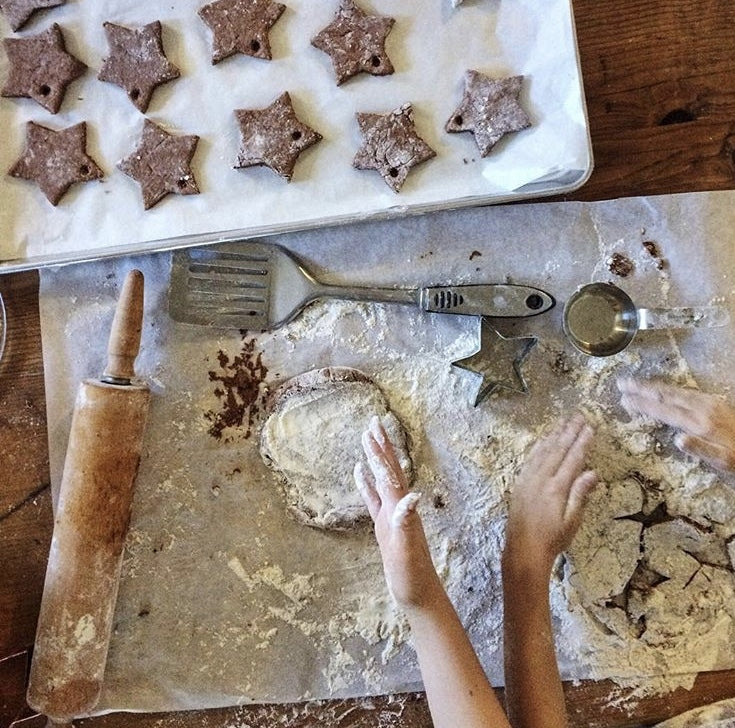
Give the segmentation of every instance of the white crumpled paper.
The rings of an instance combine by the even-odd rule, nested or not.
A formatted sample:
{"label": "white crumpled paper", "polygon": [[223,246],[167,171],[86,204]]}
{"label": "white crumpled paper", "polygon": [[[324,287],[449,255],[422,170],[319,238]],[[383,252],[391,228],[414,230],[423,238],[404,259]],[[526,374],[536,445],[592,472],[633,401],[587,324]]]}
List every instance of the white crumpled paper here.
{"label": "white crumpled paper", "polygon": [[[474,384],[449,363],[475,349],[475,320],[423,313],[406,306],[341,303],[315,304],[285,328],[256,336],[254,347],[268,368],[268,386],[311,368],[330,365],[356,366],[375,379],[409,434],[426,525],[437,566],[493,682],[502,683],[501,619],[499,563],[506,501],[516,467],[532,439],[562,412],[581,406],[599,425],[602,438],[627,419],[614,400],[614,377],[632,370],[680,378],[688,363],[703,389],[732,393],[733,328],[639,333],[628,351],[604,361],[588,359],[563,342],[560,324],[562,303],[580,283],[614,278],[606,266],[610,254],[621,251],[636,263],[633,275],[616,281],[642,306],[720,303],[732,308],[735,211],[733,192],[584,203],[519,205],[444,212],[392,222],[372,222],[278,237],[315,275],[331,283],[394,285],[512,281],[540,286],[556,296],[560,304],[551,313],[516,324],[497,324],[504,334],[535,333],[541,341],[524,368],[530,389],[528,396],[503,394],[473,409]],[[275,480],[260,460],[257,445],[258,418],[249,439],[242,428],[226,432],[231,442],[211,438],[205,413],[218,405],[208,373],[218,370],[218,351],[231,358],[242,351],[240,332],[211,330],[172,323],[166,312],[169,254],[42,270],[41,305],[52,479],[57,488],[77,381],[100,373],[115,300],[125,272],[136,265],[146,273],[146,315],[138,371],[154,391],[100,710],[162,710],[385,693],[418,687],[420,678],[403,621],[386,592],[376,545],[369,527],[347,534],[322,533],[290,520]],[[731,640],[716,654],[681,647],[661,654],[665,663],[631,663],[627,644],[581,628],[560,628],[558,636],[565,677],[671,678],[670,674],[735,667]],[[667,264],[663,272],[641,244],[653,240]],[[568,605],[555,589],[553,608],[562,621]]]}

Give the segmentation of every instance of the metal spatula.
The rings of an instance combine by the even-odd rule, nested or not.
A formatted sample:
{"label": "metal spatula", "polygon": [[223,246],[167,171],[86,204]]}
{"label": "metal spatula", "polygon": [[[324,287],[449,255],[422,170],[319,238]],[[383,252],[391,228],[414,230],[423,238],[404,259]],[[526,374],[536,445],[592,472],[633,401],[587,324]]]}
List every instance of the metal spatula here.
{"label": "metal spatula", "polygon": [[236,328],[258,331],[274,329],[290,321],[310,302],[325,297],[349,300],[413,304],[428,312],[505,317],[533,316],[551,309],[555,304],[554,298],[543,290],[528,286],[505,284],[438,286],[411,289],[334,286],[320,283],[286,250],[276,245],[252,241],[240,241],[218,245],[174,251],[169,300],[169,310],[172,317],[180,322],[224,328]]}

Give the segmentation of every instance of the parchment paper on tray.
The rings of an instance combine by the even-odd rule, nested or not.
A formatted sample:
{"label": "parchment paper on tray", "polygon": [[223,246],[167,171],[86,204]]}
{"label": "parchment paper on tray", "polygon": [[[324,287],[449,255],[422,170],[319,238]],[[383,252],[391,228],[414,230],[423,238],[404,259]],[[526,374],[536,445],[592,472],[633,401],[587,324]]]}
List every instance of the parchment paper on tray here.
{"label": "parchment paper on tray", "polygon": [[[91,67],[84,78],[75,83],[60,113],[50,118],[32,100],[0,99],[0,124],[7,136],[0,150],[0,168],[9,169],[22,151],[25,121],[33,120],[59,129],[83,120],[88,123],[88,151],[106,172],[104,181],[76,185],[54,209],[33,184],[0,176],[0,262],[0,270],[103,255],[121,246],[128,252],[155,249],[184,243],[178,237],[238,230],[246,234],[291,230],[351,220],[514,199],[568,190],[584,182],[592,164],[570,0],[484,0],[453,9],[449,0],[365,0],[366,10],[397,19],[386,44],[396,72],[383,78],[361,74],[337,88],[329,56],[310,45],[311,38],[331,21],[337,2],[289,1],[287,10],[271,30],[272,62],[239,55],[212,66],[209,30],[196,14],[202,0],[155,1],[113,0],[103,3],[69,3],[48,13],[64,29],[69,49]],[[144,119],[119,87],[95,79],[107,51],[102,23],[139,24],[162,21],[164,49],[182,76],[156,90],[147,117],[173,133],[202,137],[192,163],[201,195],[171,196],[144,213],[137,184],[114,166],[137,147]],[[290,184],[268,169],[234,170],[239,138],[233,109],[266,107],[288,90],[299,118],[325,138],[301,156]],[[487,158],[482,159],[471,134],[446,134],[443,127],[462,97],[464,73],[469,68],[494,76],[525,75],[521,101],[531,118],[532,127],[502,140]],[[355,170],[350,166],[361,141],[355,112],[385,113],[412,102],[418,131],[438,156],[412,172],[399,195],[390,190],[376,172]],[[7,57],[0,53],[0,79],[7,74]]]}
{"label": "parchment paper on tray", "polygon": [[[98,369],[104,352],[79,348],[78,341],[102,341],[124,271],[135,265],[147,272],[147,322],[139,368],[156,389],[139,479],[100,711],[180,709],[396,692],[418,686],[419,676],[405,625],[386,592],[376,545],[369,527],[342,534],[318,532],[289,519],[277,484],[257,454],[258,406],[251,424],[209,432],[221,402],[214,391],[233,370],[257,361],[266,387],[315,366],[344,365],[361,368],[380,386],[409,433],[426,526],[439,570],[494,684],[502,683],[500,565],[507,497],[517,465],[534,437],[562,413],[579,406],[599,428],[590,462],[604,480],[589,505],[585,525],[554,578],[552,600],[563,677],[608,677],[652,691],[690,684],[696,671],[735,667],[732,565],[722,556],[735,528],[735,489],[672,448],[667,430],[629,420],[616,403],[615,377],[633,371],[730,392],[733,340],[731,328],[640,334],[627,351],[609,359],[587,359],[562,340],[559,305],[551,314],[503,328],[504,334],[534,332],[542,341],[525,366],[530,394],[495,397],[473,409],[471,383],[448,362],[473,350],[474,321],[420,313],[409,307],[344,303],[315,304],[285,329],[256,336],[173,325],[165,311],[169,255],[43,270],[41,304],[53,481],[57,485],[76,381]],[[613,278],[642,306],[732,301],[733,192],[590,203],[542,204],[446,212],[398,221],[357,225],[277,238],[326,281],[385,285],[510,280],[542,286],[563,301],[581,282]],[[634,589],[638,567],[665,550],[675,555],[694,538],[684,521],[709,535],[686,585],[680,572],[646,592]],[[669,523],[643,525],[636,520],[654,497],[666,505]],[[613,252],[627,256],[634,270],[626,279],[616,279],[607,268]]]}

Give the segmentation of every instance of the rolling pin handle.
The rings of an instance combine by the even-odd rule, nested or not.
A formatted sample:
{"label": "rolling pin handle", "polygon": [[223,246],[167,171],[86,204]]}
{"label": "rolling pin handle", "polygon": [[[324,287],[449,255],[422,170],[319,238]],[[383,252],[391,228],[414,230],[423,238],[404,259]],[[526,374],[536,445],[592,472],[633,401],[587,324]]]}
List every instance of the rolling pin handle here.
{"label": "rolling pin handle", "polygon": [[135,375],[134,364],[140,348],[143,314],[143,298],[144,276],[140,270],[131,270],[124,281],[113,320],[108,346],[108,359],[102,378],[105,383],[128,385]]}

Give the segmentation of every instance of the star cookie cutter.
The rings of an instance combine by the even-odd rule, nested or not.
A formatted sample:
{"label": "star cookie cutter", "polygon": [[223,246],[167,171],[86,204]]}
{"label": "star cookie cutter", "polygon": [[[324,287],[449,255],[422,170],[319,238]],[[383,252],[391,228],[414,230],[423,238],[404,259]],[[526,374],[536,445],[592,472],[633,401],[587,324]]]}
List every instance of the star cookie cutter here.
{"label": "star cookie cutter", "polygon": [[474,401],[475,408],[486,398],[499,389],[503,389],[522,394],[528,394],[528,386],[522,372],[522,366],[532,350],[538,344],[538,336],[505,337],[498,332],[487,317],[479,317],[478,332],[479,347],[472,355],[451,362],[452,366],[466,371],[479,381]]}

